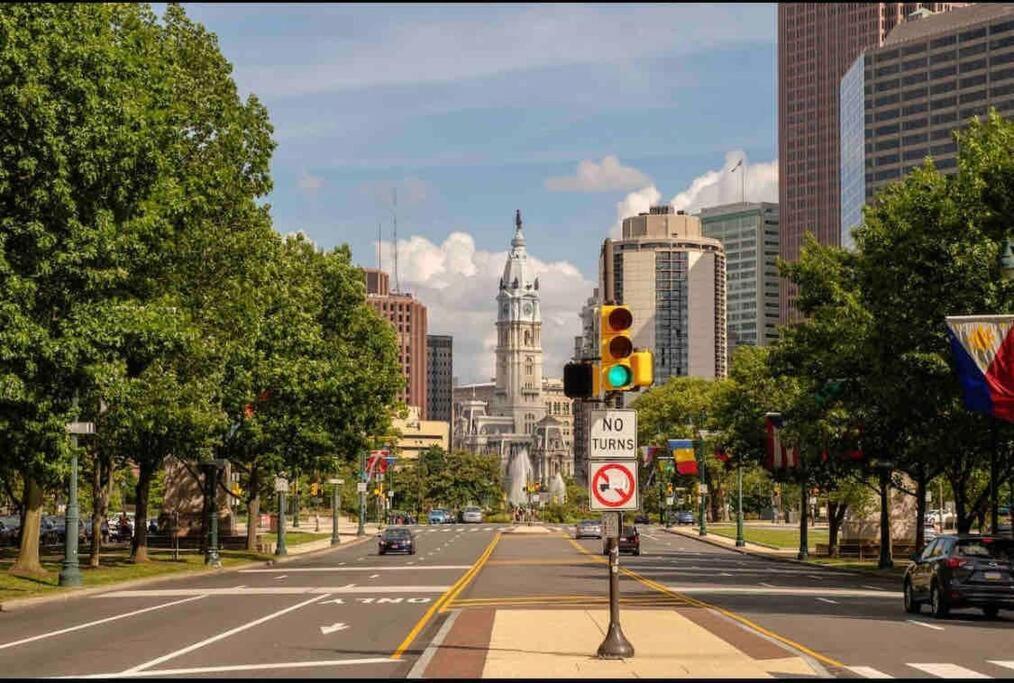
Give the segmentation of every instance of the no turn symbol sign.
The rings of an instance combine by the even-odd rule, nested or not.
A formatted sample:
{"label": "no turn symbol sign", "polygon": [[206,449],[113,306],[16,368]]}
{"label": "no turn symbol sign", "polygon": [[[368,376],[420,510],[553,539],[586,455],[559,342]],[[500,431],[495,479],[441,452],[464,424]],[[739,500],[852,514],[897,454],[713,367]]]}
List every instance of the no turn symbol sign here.
{"label": "no turn symbol sign", "polygon": [[622,461],[590,461],[590,488],[591,510],[638,510],[637,460],[624,460]]}

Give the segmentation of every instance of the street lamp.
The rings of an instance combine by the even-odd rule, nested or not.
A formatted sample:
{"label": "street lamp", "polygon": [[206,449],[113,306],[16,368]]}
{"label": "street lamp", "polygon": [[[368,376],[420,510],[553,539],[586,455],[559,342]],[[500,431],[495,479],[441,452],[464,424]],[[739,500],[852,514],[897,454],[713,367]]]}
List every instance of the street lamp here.
{"label": "street lamp", "polygon": [[[77,479],[78,475],[78,435],[95,434],[94,422],[73,422],[66,425],[66,430],[71,436],[71,444],[72,448],[68,498],[65,516],[64,558],[59,576],[59,585],[66,587],[79,587],[83,581],[79,570],[78,547],[78,539],[79,517]],[[76,412],[78,401],[76,394],[73,400],[73,406]]]}
{"label": "street lamp", "polygon": [[344,483],[343,479],[338,478],[336,479],[329,479],[328,483],[333,485],[332,504],[332,521],[333,525],[331,541],[332,546],[340,544],[339,524],[340,496],[340,486]]}
{"label": "street lamp", "polygon": [[205,564],[217,568],[222,567],[221,563],[218,545],[218,518],[217,477],[219,470],[223,469],[228,461],[224,459],[215,459],[204,465],[206,472],[206,485],[210,501],[208,506],[210,538],[205,558]]}
{"label": "street lamp", "polygon": [[277,556],[283,556],[287,555],[285,522],[286,512],[286,502],[285,495],[288,490],[288,480],[283,476],[277,476],[275,479],[275,491],[278,497],[277,502],[277,523],[276,528],[277,540],[275,554]]}
{"label": "street lamp", "polygon": [[695,449],[698,459],[701,498],[700,505],[699,536],[707,536],[707,526],[706,519],[708,488],[706,474],[705,458],[703,448],[703,440],[713,436],[717,433],[707,430],[695,430],[697,435],[695,442]]}
{"label": "street lamp", "polygon": [[358,520],[357,537],[365,536],[365,527],[364,523],[366,499],[365,451],[360,450],[360,456],[359,481],[357,485],[359,496],[359,511]]}
{"label": "street lamp", "polygon": [[737,458],[737,479],[738,489],[737,512],[737,516],[736,539],[735,543],[736,547],[745,547],[744,528],[743,503],[743,493],[742,484],[743,480],[742,465],[741,459]]}

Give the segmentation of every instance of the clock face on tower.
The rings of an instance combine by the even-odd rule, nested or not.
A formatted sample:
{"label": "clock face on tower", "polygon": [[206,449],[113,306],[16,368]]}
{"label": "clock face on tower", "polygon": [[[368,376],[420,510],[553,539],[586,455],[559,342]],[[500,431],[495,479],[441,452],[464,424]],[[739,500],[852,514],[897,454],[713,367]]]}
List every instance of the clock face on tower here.
{"label": "clock face on tower", "polygon": [[533,308],[532,310],[532,305],[529,303],[525,303],[523,309],[523,311],[526,316],[531,315]]}

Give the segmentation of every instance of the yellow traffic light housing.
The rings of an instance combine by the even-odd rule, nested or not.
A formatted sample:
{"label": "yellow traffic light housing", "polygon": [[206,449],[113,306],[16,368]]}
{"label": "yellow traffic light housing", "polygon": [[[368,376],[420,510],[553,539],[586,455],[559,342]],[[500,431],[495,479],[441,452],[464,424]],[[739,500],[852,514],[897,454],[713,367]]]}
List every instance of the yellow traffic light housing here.
{"label": "yellow traffic light housing", "polygon": [[625,391],[634,387],[635,374],[631,364],[631,357],[634,350],[632,340],[630,336],[633,318],[629,307],[621,305],[601,305],[600,310],[600,330],[601,388],[605,391]]}
{"label": "yellow traffic light housing", "polygon": [[630,358],[631,367],[633,375],[633,385],[639,387],[650,387],[653,383],[653,355],[651,351],[645,350],[633,352]]}

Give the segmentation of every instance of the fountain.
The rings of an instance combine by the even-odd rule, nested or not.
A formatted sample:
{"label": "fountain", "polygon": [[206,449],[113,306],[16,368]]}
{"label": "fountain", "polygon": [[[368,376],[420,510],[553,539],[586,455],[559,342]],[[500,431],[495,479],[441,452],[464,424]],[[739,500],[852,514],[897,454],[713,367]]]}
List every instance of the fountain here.
{"label": "fountain", "polygon": [[533,470],[526,447],[522,447],[511,455],[508,467],[508,485],[507,498],[510,505],[517,507],[528,505],[529,500],[528,495],[525,490],[525,486],[532,478]]}

